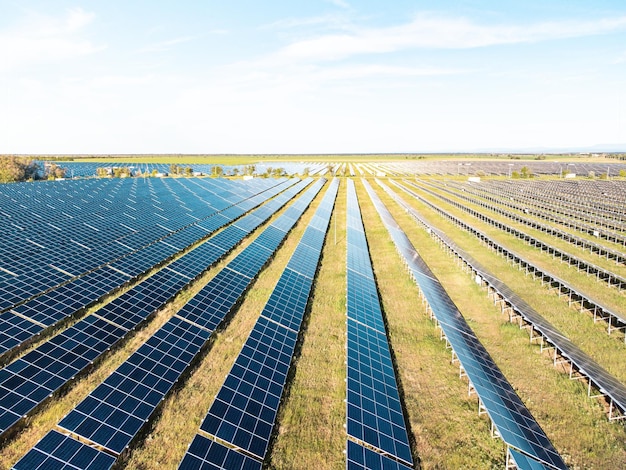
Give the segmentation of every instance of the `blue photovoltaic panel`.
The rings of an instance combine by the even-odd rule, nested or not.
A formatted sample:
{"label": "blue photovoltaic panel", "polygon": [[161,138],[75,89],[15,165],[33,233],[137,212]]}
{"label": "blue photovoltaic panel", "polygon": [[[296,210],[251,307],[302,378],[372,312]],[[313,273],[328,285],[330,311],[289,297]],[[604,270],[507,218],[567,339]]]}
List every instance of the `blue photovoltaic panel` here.
{"label": "blue photovoltaic panel", "polygon": [[170,270],[165,269],[156,273],[145,281],[139,284],[99,310],[95,314],[128,330],[134,329],[138,324],[163,305],[186,285],[189,280]]}
{"label": "blue photovoltaic panel", "polygon": [[230,249],[242,240],[247,234],[247,232],[233,225],[227,227],[222,231],[213,236],[208,242],[212,244],[224,249]]}
{"label": "blue photovoltaic panel", "polygon": [[32,338],[42,331],[43,327],[23,318],[17,316],[10,312],[5,312],[0,315],[0,354],[4,353]]}
{"label": "blue photovoltaic panel", "polygon": [[347,314],[348,318],[352,319],[378,331],[384,333],[385,329],[381,311],[377,288],[372,279],[361,275],[348,269],[347,274]]}
{"label": "blue photovoltaic panel", "polygon": [[[70,428],[78,435],[87,436],[93,441],[114,452],[121,452],[131,441],[162,399],[197,354],[211,333],[175,316],[169,321],[98,388],[62,421],[60,426]],[[0,370],[0,382],[4,379],[12,381],[16,371]],[[227,274],[222,280],[247,279],[226,268]],[[0,414],[0,423],[9,422],[15,418],[9,413],[20,414],[6,409],[7,415]],[[22,366],[29,376],[37,372]],[[47,350],[45,343],[39,352],[45,354]],[[306,192],[319,191],[319,186]],[[238,299],[232,299],[231,308]],[[8,397],[9,402],[16,397]],[[33,402],[26,405],[32,408]]]}
{"label": "blue photovoltaic panel", "polygon": [[290,260],[288,265],[290,269],[310,279],[314,278],[317,271],[318,262],[320,254],[321,248],[315,248],[299,243]]}
{"label": "blue photovoltaic panel", "polygon": [[253,243],[257,244],[264,247],[272,252],[274,252],[280,244],[284,238],[286,234],[285,232],[276,228],[272,225],[271,225],[265,229],[262,234],[257,237]]}
{"label": "blue photovoltaic panel", "polygon": [[263,266],[267,261],[267,249],[253,243],[248,248],[238,255],[229,263],[228,267],[234,271],[243,275],[251,279],[255,277]]}
{"label": "blue photovoltaic panel", "polygon": [[[290,260],[229,374],[202,424],[202,430],[251,453],[262,460],[266,453],[295,346],[298,332],[309,298],[312,279],[291,269],[291,265],[302,266],[308,263],[314,264],[313,275],[319,259],[320,251],[314,257],[310,247],[303,245],[306,252],[296,250]],[[198,454],[205,455],[211,452],[206,449],[214,442],[198,435],[184,459],[180,468],[199,463]],[[335,200],[338,182],[334,181],[323,200]],[[196,444],[200,445],[200,450],[193,450]],[[320,217],[316,212],[313,218]],[[312,271],[308,265],[306,271]]]}
{"label": "blue photovoltaic panel", "polygon": [[551,468],[565,469],[566,465],[543,431],[471,329],[456,306],[430,269],[416,251],[404,232],[399,227],[380,199],[373,191],[368,183],[364,181],[367,190],[399,250],[404,257],[415,279],[428,302],[444,333],[480,400],[503,440],[512,449],[518,449],[532,461],[547,465]]}
{"label": "blue photovoltaic panel", "polygon": [[115,458],[107,454],[53,430],[40,441],[19,461],[14,465],[13,470],[109,470],[115,462]]}
{"label": "blue photovoltaic panel", "polygon": [[169,391],[209,337],[208,332],[180,319],[173,317],[160,329],[125,362],[59,423],[61,427],[90,440],[117,453],[121,453],[133,438],[157,405]]}
{"label": "blue photovoltaic panel", "polygon": [[248,233],[250,233],[258,227],[265,220],[254,214],[250,214],[243,217],[234,222],[237,227],[243,230]]}
{"label": "blue photovoltaic panel", "polygon": [[292,213],[289,213],[289,208],[283,215],[282,217],[272,223],[272,226],[276,228],[285,232],[289,232],[298,220],[299,216],[297,210]]}
{"label": "blue photovoltaic panel", "polygon": [[410,470],[412,467],[396,461],[387,456],[376,452],[352,441],[347,440],[346,463],[347,470]]}
{"label": "blue photovoltaic panel", "polygon": [[373,272],[366,244],[364,248],[356,248],[353,244],[349,243],[348,244],[351,253],[347,260],[347,266],[348,270],[357,273],[370,279],[374,278]]}
{"label": "blue photovoltaic panel", "polygon": [[[61,421],[60,426],[96,443],[116,453],[120,453],[130,443],[161,401],[191,362],[210,335],[210,332],[178,317],[173,317],[92,393]],[[251,280],[226,268],[209,283],[220,295],[221,303],[226,299],[231,303],[224,309],[220,309],[221,318],[213,317],[219,323],[236,302]],[[165,282],[175,275],[173,271],[167,272],[161,271],[161,283]],[[207,313],[203,312],[197,312],[199,322]]]}
{"label": "blue photovoltaic panel", "polygon": [[182,461],[179,467],[180,470],[217,470],[226,469],[249,470],[261,470],[262,463],[242,453],[199,435],[196,435]]}
{"label": "blue photovoltaic panel", "polygon": [[63,385],[98,356],[122,337],[126,332],[103,320],[90,316],[26,354],[0,371],[0,433],[5,431]]}
{"label": "blue photovoltaic panel", "polygon": [[508,451],[513,459],[518,470],[552,470],[554,467],[549,467],[537,461],[532,458],[517,451],[509,447]]}
{"label": "blue photovoltaic panel", "polygon": [[348,434],[401,459],[410,463],[412,459],[393,368],[385,334],[348,319],[347,382],[347,430]]}
{"label": "blue photovoltaic panel", "polygon": [[244,346],[224,384],[220,390],[201,427],[204,431],[262,458],[266,451],[291,360],[297,337],[295,332],[260,317]]}
{"label": "blue photovoltaic panel", "polygon": [[219,324],[251,282],[251,279],[227,268],[222,270],[185,305],[176,315],[211,331]]}
{"label": "blue photovoltaic panel", "polygon": [[[323,231],[312,227],[308,227],[303,236],[300,243],[318,250],[322,249],[326,235],[326,230]],[[318,220],[316,217],[312,220]]]}
{"label": "blue photovoltaic panel", "polygon": [[211,266],[224,255],[223,250],[209,243],[203,243],[203,244],[193,250],[193,251],[169,264],[168,267],[173,270],[181,273],[191,279],[195,279],[199,275]]}
{"label": "blue photovoltaic panel", "polygon": [[210,232],[212,232],[219,229],[225,225],[230,222],[230,218],[227,217],[221,214],[215,214],[207,219],[199,222],[198,225],[201,228],[203,228]]}
{"label": "blue photovoltaic panel", "polygon": [[373,448],[370,457],[374,462],[383,463],[382,454],[388,454],[410,466],[413,462],[387,338],[376,286],[373,276],[367,243],[360,215],[360,210],[353,180],[348,180],[347,205],[347,314],[347,434],[352,439],[369,444]]}
{"label": "blue photovoltaic panel", "polygon": [[295,331],[299,331],[302,320],[309,298],[310,291],[312,286],[312,279],[304,276],[294,271],[287,267],[279,280],[263,310],[262,315],[274,321]]}

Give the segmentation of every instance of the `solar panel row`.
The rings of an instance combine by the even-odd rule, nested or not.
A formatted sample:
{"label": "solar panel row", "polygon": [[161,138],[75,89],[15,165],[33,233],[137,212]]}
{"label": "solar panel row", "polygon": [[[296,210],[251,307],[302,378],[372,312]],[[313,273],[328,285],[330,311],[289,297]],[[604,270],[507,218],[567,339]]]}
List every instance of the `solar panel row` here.
{"label": "solar panel row", "polygon": [[[626,264],[626,255],[619,250],[613,249],[595,241],[576,235],[570,232],[534,219],[529,217],[521,211],[514,211],[475,197],[468,196],[473,189],[463,185],[450,184],[443,187],[430,181],[429,184],[433,187],[445,192],[465,201],[483,208],[514,221],[555,237],[564,240],[573,245],[586,248],[590,252],[606,259],[611,259],[621,264]],[[410,183],[405,180],[404,183]],[[450,189],[452,186],[455,190]]]}
{"label": "solar panel row", "polygon": [[[623,206],[624,192],[619,190],[620,186],[608,181],[577,181],[568,182],[549,181],[543,182],[523,182],[524,186],[512,181],[500,182],[491,181],[483,183],[480,187],[466,188],[466,191],[506,207],[591,235],[622,245],[626,245],[626,237],[623,233],[623,221],[612,229],[611,220],[596,217],[601,212],[614,215],[622,213],[619,206]],[[594,199],[596,207],[581,214],[571,210],[575,203],[571,198],[575,198],[586,203]],[[553,205],[554,200],[558,197],[560,205]],[[536,198],[544,198],[544,203],[538,203]],[[552,202],[545,203],[545,199],[552,197]],[[570,199],[564,202],[564,198]]]}
{"label": "solar panel row", "polygon": [[[413,462],[398,390],[375,281],[373,275],[370,258],[355,187],[353,180],[348,180],[347,209],[347,339],[347,435],[358,443],[365,443],[377,450],[377,454],[387,454],[394,457],[403,467],[410,466]],[[347,459],[347,468],[361,468],[358,463],[363,459]]]}
{"label": "solar panel row", "polygon": [[347,462],[347,468],[354,470],[407,470],[413,467],[401,463],[360,444],[347,440],[346,456]]}
{"label": "solar panel row", "polygon": [[[192,279],[198,276],[220,257],[232,248],[239,241],[233,240],[233,245],[219,248],[207,241],[171,264],[177,271],[165,268],[120,296],[99,310],[93,315],[87,317],[0,371],[0,432],[3,433],[84,368],[100,354],[113,345],[129,331],[133,329],[170,299]],[[85,328],[93,328],[95,324],[100,329],[91,335],[97,334],[100,338],[98,354],[85,357],[84,345],[72,339]],[[276,210],[308,183],[302,182],[292,187],[268,203]],[[48,363],[39,364],[41,355],[62,358],[63,374],[47,379],[48,372],[57,370]],[[35,381],[29,376],[35,374],[45,375],[46,379],[40,382]],[[206,264],[198,264],[197,260],[203,260]],[[177,272],[182,270],[186,275]],[[23,371],[30,371],[26,375]]]}
{"label": "solar panel row", "polygon": [[415,197],[456,224],[474,235],[496,251],[519,265],[528,274],[532,274],[541,280],[542,284],[546,283],[565,295],[571,305],[572,301],[580,303],[581,308],[586,308],[592,312],[598,317],[607,319],[609,324],[608,333],[611,334],[613,322],[619,323],[618,329],[626,326],[626,316],[609,307],[603,302],[593,297],[553,274],[504,246],[491,237],[455,216],[426,200],[407,188],[399,186],[403,190]]}
{"label": "solar panel row", "polygon": [[[203,325],[192,323],[185,316],[186,307],[182,308],[180,314],[171,318],[135,353],[128,358],[124,363],[59,423],[59,427],[79,436],[118,455],[134,440],[137,434],[197,355],[213,331]],[[276,199],[286,202],[310,183],[310,178],[292,187]],[[301,197],[310,200],[316,195],[325,181],[318,181]],[[251,282],[247,277],[245,284],[239,284],[240,290],[218,323],[233,306]],[[39,443],[23,458],[28,460],[30,454],[40,452]],[[201,290],[201,294],[213,288],[215,278]],[[204,313],[211,317],[216,318],[213,310]],[[212,308],[210,304],[203,306],[205,310]],[[198,315],[198,320],[203,320],[203,315]]]}
{"label": "solar panel row", "polygon": [[[601,393],[609,398],[611,407],[616,405],[622,410],[626,410],[626,386],[602,367],[594,360],[585,353],[520,297],[508,286],[494,276],[483,266],[471,256],[460,248],[444,233],[429,225],[432,234],[441,240],[458,256],[471,267],[474,273],[479,275],[499,296],[507,301],[514,313],[510,314],[511,318],[518,315],[526,322],[533,326],[533,331],[540,333],[544,338],[558,350],[560,355],[565,358],[600,389]],[[400,203],[402,199],[390,192]]]}
{"label": "solar panel row", "polygon": [[[5,309],[78,276],[116,260],[162,239],[172,247],[176,248],[189,241],[186,245],[205,235],[195,226],[200,222],[209,218],[219,210],[227,210],[230,205],[237,202],[248,205],[246,199],[276,184],[266,183],[259,189],[257,183],[248,187],[242,186],[237,199],[232,202],[226,199],[234,200],[227,190],[223,195],[213,191],[206,195],[212,204],[198,204],[197,197],[190,193],[195,198],[182,201],[167,186],[159,195],[159,204],[143,199],[136,200],[127,212],[123,212],[125,200],[116,200],[116,204],[104,211],[104,216],[97,211],[90,214],[88,203],[84,204],[83,211],[68,219],[55,221],[54,229],[47,227],[43,231],[37,224],[29,230],[41,233],[36,237],[28,233],[29,229],[13,230],[5,226],[0,226],[6,233],[7,244],[24,239],[25,246],[15,246],[12,257],[0,258],[0,266],[15,274],[0,285],[0,309]],[[84,240],[66,247],[67,241],[74,238],[81,228],[99,236],[90,243]],[[195,211],[195,215],[188,214],[186,202],[190,202]],[[205,183],[215,190],[219,189],[224,183]],[[95,194],[94,199],[106,200],[107,193]],[[39,208],[36,204],[26,209],[36,212]],[[35,251],[38,256],[26,256]],[[232,189],[233,183],[223,189]]]}
{"label": "solar panel row", "polygon": [[[180,251],[164,241],[160,241],[123,258],[118,261],[76,279],[56,289],[35,298],[15,308],[9,314],[3,314],[2,320],[11,329],[11,333],[4,336],[0,335],[0,355],[18,346],[43,330],[39,327],[49,327],[99,300],[106,294],[118,288],[130,279],[138,276]],[[285,188],[291,186],[296,181],[288,181],[251,198],[254,206],[273,196]],[[189,237],[187,246],[210,234],[210,230],[220,228],[214,222],[211,229],[205,228],[189,227],[199,238]],[[229,213],[234,217],[238,217],[245,212],[235,204]],[[218,221],[223,225],[232,220],[219,213]],[[227,239],[217,245],[222,249],[230,245]],[[36,326],[29,325],[23,318],[31,319]],[[184,229],[173,236],[177,236],[186,232]],[[242,230],[234,228],[240,236]],[[196,276],[202,271],[196,271]]]}
{"label": "solar panel row", "polygon": [[[268,447],[304,314],[306,309],[338,188],[338,180],[334,179],[297,247],[292,255],[226,379],[202,423],[201,430],[235,447],[228,452],[238,455],[240,459],[248,459],[251,454],[258,459],[256,466],[260,468]],[[210,469],[215,468],[215,447],[222,449],[223,445],[198,434],[181,463],[180,468]],[[241,468],[229,462],[218,468]],[[321,236],[308,236],[304,244],[306,233],[320,232]]]}
{"label": "solar panel row", "polygon": [[[404,232],[389,212],[384,204],[368,183],[363,181],[374,204],[391,236],[437,320],[477,395],[479,399],[506,445],[526,455],[531,460],[556,469],[568,468],[545,434],[469,326],[440,283],[426,264],[416,251]],[[389,194],[394,194],[389,188],[378,182]],[[411,207],[403,203],[406,210]],[[395,198],[400,203],[402,199]]]}
{"label": "solar panel row", "polygon": [[620,290],[626,288],[626,279],[623,277],[609,270],[587,261],[562,249],[530,235],[520,230],[510,226],[510,224],[499,221],[469,207],[465,204],[451,199],[426,188],[422,188],[423,191],[438,198],[443,201],[468,213],[482,221],[487,223],[516,237],[523,240],[532,246],[546,252],[556,258],[585,273],[589,276],[594,276],[598,280],[605,282],[610,286],[616,287]]}

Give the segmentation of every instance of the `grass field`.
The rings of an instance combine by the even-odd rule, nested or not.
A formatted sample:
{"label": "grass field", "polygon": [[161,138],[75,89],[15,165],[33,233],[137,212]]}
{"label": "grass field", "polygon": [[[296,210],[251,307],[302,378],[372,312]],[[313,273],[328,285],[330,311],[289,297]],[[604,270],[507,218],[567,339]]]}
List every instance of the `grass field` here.
{"label": "grass field", "polygon": [[[451,363],[451,355],[420,299],[416,285],[411,280],[363,185],[356,179],[357,191],[385,320],[414,458],[423,469],[504,468],[505,444],[490,436],[490,421],[479,414],[476,396],[468,394],[468,380],[460,378],[458,364]],[[448,292],[476,334],[567,463],[573,469],[626,468],[626,433],[623,422],[609,423],[603,401],[588,398],[585,381],[569,379],[564,370],[553,366],[551,357],[529,342],[527,331],[509,323],[483,290],[411,217],[372,181],[372,186]],[[342,180],[322,256],[287,388],[279,413],[266,465],[273,469],[345,469],[346,325],[345,271],[346,243],[346,184]],[[195,434],[324,193],[324,188],[255,282],[227,324],[218,331],[193,370],[163,403],[142,439],[124,456],[121,467],[138,470],[176,468]],[[622,382],[626,382],[626,344],[608,336],[602,323],[593,323],[590,316],[576,311],[466,233],[418,201],[402,194],[403,198],[475,258],[492,270],[525,300]],[[246,241],[155,316],[140,330],[96,364],[90,373],[78,379],[63,396],[55,397],[25,422],[24,428],[0,448],[0,469],[8,469],[51,428],[132,353],[251,240]],[[624,305],[619,293],[587,281],[584,276],[550,259],[517,239],[507,236],[432,197],[426,197],[447,210],[481,228],[502,243],[606,299],[617,308]],[[228,164],[222,156],[218,163]]]}

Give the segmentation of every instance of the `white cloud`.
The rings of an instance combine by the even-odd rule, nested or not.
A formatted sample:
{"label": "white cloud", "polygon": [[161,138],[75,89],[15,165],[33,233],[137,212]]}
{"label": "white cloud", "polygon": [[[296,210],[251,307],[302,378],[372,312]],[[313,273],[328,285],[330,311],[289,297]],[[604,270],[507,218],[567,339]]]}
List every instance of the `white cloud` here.
{"label": "white cloud", "polygon": [[92,54],[103,49],[79,35],[94,20],[95,14],[79,9],[66,10],[65,16],[59,17],[46,17],[42,16],[30,17],[23,23],[11,29],[0,32],[0,70],[9,70],[28,65],[55,62]]}
{"label": "white cloud", "polygon": [[525,43],[602,34],[626,29],[626,16],[600,20],[547,22],[524,25],[480,25],[464,18],[440,17],[428,14],[421,14],[408,24],[383,28],[364,28],[340,34],[329,34],[292,43],[281,50],[277,55],[286,59],[307,61],[324,60],[337,60],[360,54],[385,53],[402,50],[423,48],[430,49],[463,49],[505,44]]}
{"label": "white cloud", "polygon": [[351,7],[350,6],[345,0],[326,0],[330,3],[338,7],[346,9]]}
{"label": "white cloud", "polygon": [[169,51],[175,46],[179,44],[191,41],[194,38],[191,36],[183,36],[185,37],[174,38],[174,39],[158,42],[144,47],[138,50],[137,53],[160,52]]}

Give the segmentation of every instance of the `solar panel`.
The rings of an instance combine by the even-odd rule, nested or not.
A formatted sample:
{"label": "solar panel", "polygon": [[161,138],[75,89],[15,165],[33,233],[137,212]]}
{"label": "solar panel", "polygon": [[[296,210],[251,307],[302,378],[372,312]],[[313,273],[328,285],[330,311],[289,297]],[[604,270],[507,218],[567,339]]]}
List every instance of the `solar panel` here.
{"label": "solar panel", "polygon": [[300,242],[292,256],[289,262],[289,268],[294,271],[310,279],[314,278],[317,271],[318,262],[321,249],[321,246],[316,248],[305,245]]}
{"label": "solar panel", "polygon": [[[317,265],[321,248],[315,256],[307,245],[298,245],[233,366],[202,424],[201,430],[250,453],[262,460],[266,453],[295,347],[299,328],[309,299],[312,279],[293,270],[292,266]],[[323,200],[335,200],[338,184],[335,179]],[[180,467],[197,461],[192,446]],[[214,441],[197,436],[205,446]],[[329,213],[325,213],[327,223]],[[319,217],[317,211],[313,218]]]}
{"label": "solar panel", "polygon": [[154,408],[163,398],[190,363],[209,336],[208,332],[180,319],[173,317],[145,343],[120,367],[60,422],[59,426],[94,442],[117,453],[121,453],[130,442],[152,412]]}
{"label": "solar panel", "polygon": [[47,470],[51,469],[60,470],[106,470],[112,468],[116,458],[53,430],[37,443],[31,451],[13,466],[13,470]]}
{"label": "solar panel", "polygon": [[5,312],[0,315],[0,355],[20,345],[24,342],[32,338],[42,331],[43,327],[16,315],[10,312]]}
{"label": "solar panel", "polygon": [[196,324],[210,331],[214,330],[228,312],[250,283],[251,279],[227,268],[221,271],[186,304],[176,315]]}
{"label": "solar panel", "polygon": [[[190,364],[212,332],[179,318],[175,315],[135,353],[60,422],[59,426],[92,441],[113,452],[120,453],[134,438],[159,403]],[[236,285],[235,279],[244,280],[247,286],[251,280],[225,267],[225,276],[217,280],[215,284],[221,288],[220,281]],[[230,297],[231,304],[222,314],[220,321],[238,300],[238,297]],[[319,184],[309,190],[306,194],[319,191]],[[4,371],[0,369],[0,383]]]}
{"label": "solar panel", "polygon": [[349,470],[408,470],[414,468],[400,462],[393,460],[388,456],[379,453],[352,441],[348,440],[346,454],[346,468]]}
{"label": "solar panel", "polygon": [[[451,300],[445,290],[413,247],[403,231],[397,229],[397,224],[389,231],[394,241],[398,240],[397,245],[405,247],[399,251],[405,255],[405,260],[413,272],[414,276],[448,340],[489,416],[506,444],[522,451],[536,461],[541,462],[553,468],[567,468],[565,464],[543,431],[527,409],[481,343],[476,337],[458,309]],[[387,225],[394,219],[366,181],[363,181],[377,210],[387,216],[383,220]]]}
{"label": "solar panel", "polygon": [[214,470],[229,469],[252,470],[260,470],[262,466],[261,462],[257,461],[246,455],[200,435],[196,435],[182,461],[179,467],[180,470]]}
{"label": "solar panel", "polygon": [[251,279],[255,277],[263,266],[267,261],[267,249],[253,243],[245,251],[240,254],[228,265],[230,269]]}
{"label": "solar panel", "polygon": [[258,236],[253,243],[257,244],[263,247],[272,252],[276,250],[284,238],[285,232],[276,228],[272,224],[263,231],[263,233]]}
{"label": "solar panel", "polygon": [[268,444],[297,337],[296,333],[264,318],[260,317],[244,346],[223,386],[220,390],[200,429],[260,457],[264,456]]}
{"label": "solar panel", "polygon": [[[388,460],[383,459],[382,454],[389,454],[407,466],[413,462],[403,414],[376,285],[374,279],[357,197],[354,182],[348,179],[347,206],[347,287],[346,291],[347,301],[347,433],[350,441],[366,443],[373,448],[369,460],[379,465]],[[366,454],[362,452],[359,462],[364,461]]]}
{"label": "solar panel", "polygon": [[367,277],[348,269],[347,274],[347,317],[378,331],[384,333],[385,329],[376,286],[372,278]]}
{"label": "solar panel", "polygon": [[412,458],[393,368],[385,334],[348,319],[347,380],[347,431],[349,435],[410,463]]}

